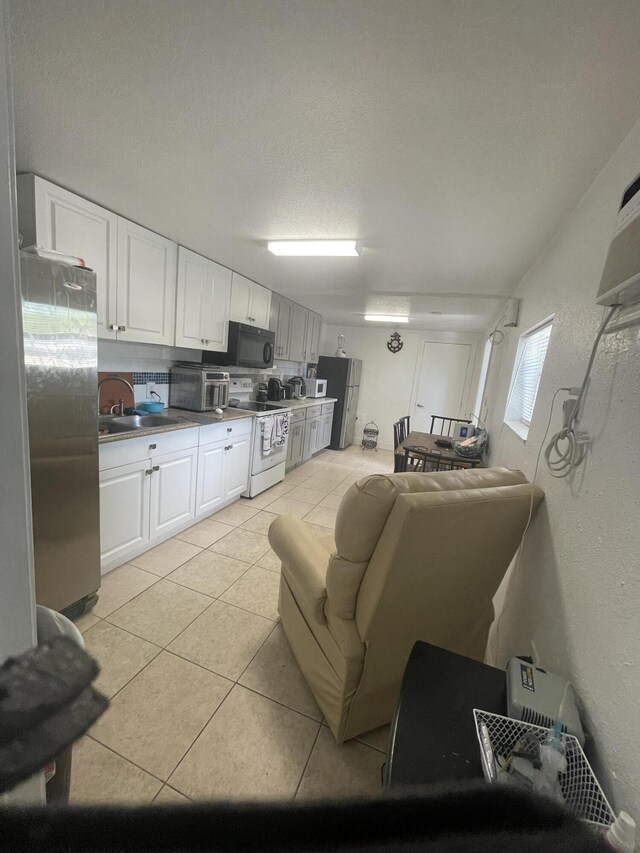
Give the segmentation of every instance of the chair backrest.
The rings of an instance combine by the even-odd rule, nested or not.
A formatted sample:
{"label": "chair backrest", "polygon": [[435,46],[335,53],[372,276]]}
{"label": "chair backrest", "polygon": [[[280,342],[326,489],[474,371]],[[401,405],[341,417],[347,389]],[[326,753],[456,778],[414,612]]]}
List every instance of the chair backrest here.
{"label": "chair backrest", "polygon": [[400,420],[393,423],[394,439],[394,450],[396,450],[399,446],[406,436],[403,435],[403,425]]}
{"label": "chair backrest", "polygon": [[[456,491],[472,498],[474,490],[494,491],[498,487],[525,484],[530,499],[530,487],[522,472],[502,468],[490,469],[478,469],[451,472],[378,475],[366,477],[351,486],[341,501],[336,520],[335,531],[336,550],[328,560],[326,576],[327,605],[340,619],[353,619],[356,614],[356,605],[364,589],[363,578],[371,567],[370,562],[375,554],[377,560],[375,576],[379,580],[389,568],[377,552],[397,502],[402,496],[434,494],[441,495]],[[420,535],[421,550],[426,554],[429,548],[428,536]],[[361,618],[369,621],[369,608],[361,612]],[[378,594],[372,590],[367,595],[368,602]],[[472,553],[468,558],[473,561]]]}
{"label": "chair backrest", "polygon": [[430,432],[431,434],[447,436],[451,436],[452,425],[457,422],[471,424],[473,421],[462,418],[433,415],[432,414]]}
{"label": "chair backrest", "polygon": [[408,415],[399,419],[400,423],[402,423],[403,427],[403,433],[405,439],[407,437],[410,431],[410,416]]}
{"label": "chair backrest", "polygon": [[481,460],[473,458],[445,458],[440,454],[416,447],[404,447],[404,455],[401,459],[402,463],[399,470],[406,472],[426,472],[460,470],[464,470],[478,466]]}

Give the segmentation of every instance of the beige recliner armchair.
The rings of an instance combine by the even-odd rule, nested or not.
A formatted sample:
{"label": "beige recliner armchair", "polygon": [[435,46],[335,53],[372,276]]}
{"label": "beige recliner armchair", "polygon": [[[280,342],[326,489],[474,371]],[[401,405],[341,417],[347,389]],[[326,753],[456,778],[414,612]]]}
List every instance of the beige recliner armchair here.
{"label": "beige recliner armchair", "polygon": [[283,628],[301,669],[335,737],[340,742],[391,721],[405,665],[414,642],[421,639],[477,660],[483,660],[490,625],[494,619],[493,597],[517,549],[529,518],[543,498],[543,491],[529,483],[521,472],[499,468],[367,476],[350,487],[340,503],[335,526],[335,549],[329,530],[326,540],[318,539],[302,521],[283,515],[273,522],[268,533],[271,545],[282,562],[279,607]]}

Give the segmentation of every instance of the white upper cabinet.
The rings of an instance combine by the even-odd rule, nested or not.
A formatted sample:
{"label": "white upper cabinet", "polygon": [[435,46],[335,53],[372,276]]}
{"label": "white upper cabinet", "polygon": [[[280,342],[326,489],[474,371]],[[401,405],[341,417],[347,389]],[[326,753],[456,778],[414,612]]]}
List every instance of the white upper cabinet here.
{"label": "white upper cabinet", "polygon": [[177,244],[128,220],[118,217],[118,264],[117,289],[118,340],[171,345],[174,339],[177,250]]}
{"label": "white upper cabinet", "polygon": [[98,336],[115,339],[117,322],[116,307],[117,255],[117,215],[47,181],[31,174],[17,177],[19,222],[23,248],[34,245],[82,257],[95,272],[97,281],[97,304]]}
{"label": "white upper cabinet", "polygon": [[290,328],[293,303],[289,300],[274,292],[271,295],[271,303],[269,329],[275,333],[275,343],[274,358],[289,360],[289,344]]}
{"label": "white upper cabinet", "polygon": [[226,351],[227,346],[228,324],[230,313],[231,271],[181,246],[178,249],[177,295],[176,308],[175,341],[176,346],[215,351]]}
{"label": "white upper cabinet", "polygon": [[233,271],[232,280],[230,320],[231,320],[265,329],[269,327],[271,298],[271,291],[264,287],[238,274]]}
{"label": "white upper cabinet", "polygon": [[314,312],[309,311],[308,314],[304,361],[313,363],[317,363],[319,354],[320,335],[321,331],[322,317]]}
{"label": "white upper cabinet", "polygon": [[293,303],[291,318],[289,341],[289,360],[298,362],[302,362],[306,361],[306,342],[307,334],[308,310],[297,304]]}

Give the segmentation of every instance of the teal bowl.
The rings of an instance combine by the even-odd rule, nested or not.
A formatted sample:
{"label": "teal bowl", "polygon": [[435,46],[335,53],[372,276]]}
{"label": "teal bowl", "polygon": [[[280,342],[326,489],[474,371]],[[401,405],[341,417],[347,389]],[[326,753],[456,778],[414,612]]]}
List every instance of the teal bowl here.
{"label": "teal bowl", "polygon": [[158,413],[162,412],[165,406],[164,402],[160,401],[144,401],[136,405],[136,408],[142,409],[150,413]]}

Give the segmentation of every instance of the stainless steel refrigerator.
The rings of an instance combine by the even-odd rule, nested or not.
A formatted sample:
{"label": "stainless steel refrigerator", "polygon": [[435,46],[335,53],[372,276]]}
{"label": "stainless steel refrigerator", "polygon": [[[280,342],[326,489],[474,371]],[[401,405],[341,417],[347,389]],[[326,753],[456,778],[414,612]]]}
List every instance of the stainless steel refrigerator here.
{"label": "stainless steel refrigerator", "polygon": [[344,448],[352,444],[355,438],[358,400],[362,363],[360,359],[320,356],[317,367],[317,377],[327,380],[327,396],[338,398],[335,405],[330,448],[335,450]]}
{"label": "stainless steel refrigerator", "polygon": [[100,582],[99,480],[98,471],[96,278],[94,272],[22,252],[20,260],[25,367],[27,393],[37,602],[74,617],[93,605]]}

